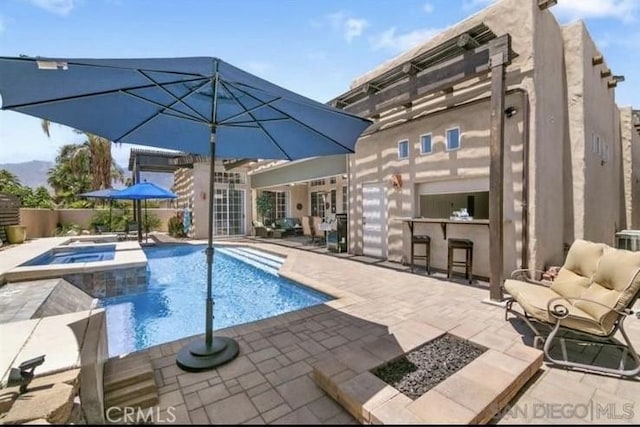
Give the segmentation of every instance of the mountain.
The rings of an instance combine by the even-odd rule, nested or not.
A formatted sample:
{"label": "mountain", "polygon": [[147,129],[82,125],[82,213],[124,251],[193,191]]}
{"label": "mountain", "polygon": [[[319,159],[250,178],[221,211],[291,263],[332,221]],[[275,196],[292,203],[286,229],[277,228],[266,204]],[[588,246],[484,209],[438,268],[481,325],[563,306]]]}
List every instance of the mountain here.
{"label": "mountain", "polygon": [[[21,184],[34,188],[41,185],[49,188],[47,181],[47,171],[54,166],[54,162],[34,160],[20,163],[10,163],[0,164],[0,169],[5,169],[17,176]],[[173,173],[166,173],[144,172],[141,175],[141,179],[151,182],[164,188],[170,189],[173,184]],[[125,178],[132,176],[129,171],[124,170]],[[125,185],[116,182],[115,187],[119,188]]]}
{"label": "mountain", "polygon": [[41,185],[47,186],[47,172],[55,164],[52,162],[35,160],[21,163],[12,163],[0,164],[0,169],[5,169],[17,176],[21,184],[27,186],[34,188]]}

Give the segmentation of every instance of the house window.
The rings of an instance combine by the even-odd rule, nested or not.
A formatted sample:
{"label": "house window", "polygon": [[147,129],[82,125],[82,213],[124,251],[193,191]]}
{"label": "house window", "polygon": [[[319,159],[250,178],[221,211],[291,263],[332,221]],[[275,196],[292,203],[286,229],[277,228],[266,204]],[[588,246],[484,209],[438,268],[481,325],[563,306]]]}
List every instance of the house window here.
{"label": "house window", "polygon": [[227,183],[240,184],[244,184],[244,177],[241,173],[227,172],[215,172],[214,178],[214,182],[219,183]]}
{"label": "house window", "polygon": [[325,217],[325,198],[323,192],[311,192],[311,215],[314,216]]}
{"label": "house window", "polygon": [[337,194],[337,190],[333,189],[332,191],[331,189],[331,213],[336,213]]}
{"label": "house window", "polygon": [[430,132],[429,134],[421,135],[420,138],[420,148],[421,154],[428,154],[432,152],[432,135]]}
{"label": "house window", "polygon": [[409,141],[407,140],[403,140],[398,142],[398,159],[407,159],[409,156]]}
{"label": "house window", "polygon": [[336,184],[336,177],[331,177],[329,183],[332,184]]}
{"label": "house window", "polygon": [[460,132],[459,128],[455,128],[447,129],[446,132],[447,150],[456,150],[460,148]]}
{"label": "house window", "polygon": [[273,212],[274,216],[269,215],[269,220],[274,220],[287,217],[288,207],[288,192],[280,191],[265,191],[264,193],[268,194],[272,201],[272,204],[274,207],[275,212]]}
{"label": "house window", "polygon": [[348,213],[348,193],[347,186],[343,186],[342,189],[342,212],[344,213]]}
{"label": "house window", "polygon": [[321,186],[325,185],[325,180],[323,179],[320,179],[316,180],[312,180],[310,183],[311,186]]}
{"label": "house window", "polygon": [[608,143],[604,143],[606,144],[603,144],[603,154],[602,158],[603,162],[607,162],[609,161],[610,153],[610,146]]}
{"label": "house window", "polygon": [[592,153],[599,155],[600,151],[600,140],[599,136],[594,133],[592,133]]}

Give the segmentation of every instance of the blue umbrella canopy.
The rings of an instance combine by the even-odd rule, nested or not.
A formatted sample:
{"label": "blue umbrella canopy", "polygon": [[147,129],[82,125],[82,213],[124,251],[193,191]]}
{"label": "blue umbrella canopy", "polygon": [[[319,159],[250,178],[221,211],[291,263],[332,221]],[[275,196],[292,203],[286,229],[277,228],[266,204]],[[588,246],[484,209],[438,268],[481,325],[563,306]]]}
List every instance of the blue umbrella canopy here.
{"label": "blue umbrella canopy", "polygon": [[149,59],[55,59],[20,57],[0,57],[0,94],[3,100],[2,109],[16,111],[62,124],[101,136],[115,142],[138,144],[211,156],[210,167],[208,208],[207,289],[205,339],[192,342],[178,353],[177,364],[188,372],[210,369],[234,359],[240,349],[234,340],[224,337],[213,338],[213,306],[212,287],[213,275],[214,189],[215,158],[284,159],[292,160],[317,156],[353,153],[358,136],[370,125],[370,121],[304,97],[237,68],[217,58],[205,57]]}
{"label": "blue umbrella canopy", "polygon": [[177,195],[170,191],[154,184],[149,182],[141,182],[143,183],[138,183],[121,190],[113,192],[107,197],[113,199],[134,200],[159,199],[172,199],[177,197]]}
{"label": "blue umbrella canopy", "polygon": [[79,194],[79,196],[90,198],[98,198],[109,199],[113,193],[117,192],[118,190],[110,188],[106,189],[103,189]]}
{"label": "blue umbrella canopy", "polygon": [[205,155],[210,154],[210,134],[214,125],[216,133],[216,156],[232,158],[293,159],[353,152],[356,140],[363,130],[369,126],[370,121],[306,98],[237,68],[217,58],[203,57],[155,59],[54,59],[19,57],[0,57],[0,90],[3,102],[2,108],[21,112],[95,134],[116,142],[139,144]]}

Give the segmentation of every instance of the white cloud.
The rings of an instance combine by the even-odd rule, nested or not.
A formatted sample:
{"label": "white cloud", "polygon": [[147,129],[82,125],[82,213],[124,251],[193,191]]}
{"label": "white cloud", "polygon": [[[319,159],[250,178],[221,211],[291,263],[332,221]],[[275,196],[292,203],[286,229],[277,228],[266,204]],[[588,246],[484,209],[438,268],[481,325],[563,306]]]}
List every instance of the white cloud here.
{"label": "white cloud", "polygon": [[430,3],[428,2],[423,5],[423,11],[428,14],[432,13],[434,10],[434,6]]}
{"label": "white cloud", "polygon": [[550,9],[561,19],[564,20],[587,19],[589,18],[594,19],[610,18],[620,20],[624,22],[630,22],[635,20],[637,14],[640,9],[640,2],[637,0],[562,0]]}
{"label": "white cloud", "polygon": [[371,47],[375,50],[379,50],[383,49],[395,52],[402,52],[410,49],[428,40],[437,34],[442,31],[442,29],[432,28],[424,28],[415,30],[407,33],[401,34],[396,33],[396,27],[392,27],[375,36],[370,39]]}
{"label": "white cloud", "polygon": [[61,16],[65,16],[69,14],[74,7],[78,0],[28,0],[34,5],[50,12]]}
{"label": "white cloud", "polygon": [[365,19],[348,18],[344,24],[344,35],[346,40],[350,43],[354,38],[362,35],[365,29],[369,24]]}
{"label": "white cloud", "polygon": [[[335,31],[341,32],[346,41],[350,43],[357,37],[361,37],[365,30],[370,24],[366,19],[353,17],[344,11],[340,11],[324,16],[324,22],[328,23],[331,28]],[[317,28],[322,28],[323,26],[323,20],[312,20],[311,23],[312,27]]]}

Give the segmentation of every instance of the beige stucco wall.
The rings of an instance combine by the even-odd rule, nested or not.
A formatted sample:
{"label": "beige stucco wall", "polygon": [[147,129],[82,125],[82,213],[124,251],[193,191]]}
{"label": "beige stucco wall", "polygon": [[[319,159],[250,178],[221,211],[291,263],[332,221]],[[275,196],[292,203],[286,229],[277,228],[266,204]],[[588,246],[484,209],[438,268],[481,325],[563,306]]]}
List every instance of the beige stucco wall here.
{"label": "beige stucco wall", "polygon": [[[89,225],[92,217],[95,213],[95,209],[48,209],[20,208],[20,224],[27,227],[27,238],[50,237],[55,235],[55,231],[58,224],[66,225],[72,223],[80,225],[84,229],[89,229]],[[161,220],[161,225],[158,231],[166,232],[169,218],[175,214],[175,209],[157,208],[149,208],[148,212],[157,216]],[[120,210],[114,209],[114,213]]]}
{"label": "beige stucco wall", "polygon": [[542,269],[549,265],[560,264],[564,261],[563,243],[564,215],[563,160],[564,146],[567,142],[566,103],[565,98],[566,88],[563,65],[563,42],[561,29],[556,20],[549,10],[539,10],[536,1],[529,4],[532,9],[533,23],[532,27],[534,68],[533,79],[528,79],[522,84],[528,89],[531,109],[529,202],[530,234],[530,267]]}
{"label": "beige stucco wall", "polygon": [[[485,102],[440,113],[434,112],[476,100],[486,99],[490,93],[490,73],[455,86],[452,94],[433,93],[414,103],[414,111],[423,109],[427,115],[362,138],[358,142],[355,155],[350,156],[350,200],[351,208],[350,229],[350,251],[362,254],[362,183],[367,182],[384,182],[387,195],[387,245],[389,258],[398,261],[409,251],[408,232],[396,218],[417,215],[415,184],[435,180],[457,180],[474,177],[484,177],[488,190],[489,158],[489,103]],[[424,52],[482,22],[498,35],[509,33],[512,38],[512,48],[518,55],[506,71],[507,90],[525,90],[528,94],[530,113],[530,133],[535,139],[536,96],[542,96],[558,90],[558,83],[539,93],[534,90],[534,43],[534,17],[539,14],[549,15],[542,24],[556,23],[549,11],[540,11],[535,1],[503,0],[441,33],[422,46],[406,53],[353,81],[352,88],[391,67],[402,63],[419,53]],[[505,122],[506,161],[505,172],[505,274],[520,266],[522,238],[522,170],[525,100],[523,93],[517,92],[507,97],[505,106],[515,105],[520,113]],[[476,274],[488,276],[488,227],[473,227],[467,230],[453,227],[476,239]],[[462,149],[448,153],[442,149],[444,130],[454,124],[461,125]],[[438,151],[428,156],[419,156],[419,135],[431,131]],[[433,239],[435,267],[446,265],[446,253],[443,249],[444,239]],[[411,143],[410,160],[397,161],[397,141],[408,137]],[[540,248],[532,253],[548,259],[547,252],[562,253],[562,237],[556,242],[546,242],[552,249]],[[401,174],[404,185],[401,191],[394,191],[389,184],[390,176],[397,173]],[[549,181],[561,182],[553,173],[546,179],[531,172],[531,180],[540,179],[538,186],[548,185]],[[562,213],[553,229],[555,233],[562,230]],[[561,64],[561,46],[551,60]],[[540,138],[555,137],[557,132],[540,133]],[[539,154],[544,158],[552,154],[543,150]],[[550,113],[554,118],[563,115],[560,111]],[[390,122],[395,118],[392,112],[386,116]],[[535,202],[528,207],[535,215]],[[561,45],[558,31],[555,42]],[[532,246],[540,242],[530,241],[530,254]],[[435,235],[442,235],[437,225]],[[530,165],[535,166],[535,160],[530,158]]]}
{"label": "beige stucco wall", "polygon": [[59,220],[59,211],[52,209],[20,208],[20,225],[27,227],[27,238],[52,237],[55,233],[56,227]]}
{"label": "beige stucco wall", "polygon": [[631,107],[622,107],[620,111],[621,145],[621,154],[623,170],[624,183],[625,217],[625,228],[630,229],[640,229],[640,136],[634,127],[634,119]]}
{"label": "beige stucco wall", "polygon": [[[193,212],[192,217],[193,237],[197,239],[204,239],[208,238],[209,170],[209,162],[200,162],[193,165],[192,174],[192,182],[191,186],[193,197]],[[244,223],[245,233],[250,233],[252,217],[250,184],[250,177],[246,176],[246,184],[236,184],[234,189],[241,190],[245,190],[245,209],[244,211],[245,219]],[[218,160],[215,165],[216,171],[224,171],[222,161]],[[228,184],[219,183],[215,183],[216,188],[228,188]],[[235,172],[246,173],[243,171],[234,171]]]}
{"label": "beige stucco wall", "polygon": [[[408,229],[398,219],[404,217],[413,217],[419,215],[418,194],[423,183],[439,183],[447,187],[456,186],[460,192],[473,190],[480,180],[488,192],[489,185],[489,128],[490,116],[489,99],[439,112],[375,133],[360,140],[357,145],[355,155],[350,156],[351,213],[350,222],[350,251],[359,254],[363,252],[362,195],[363,184],[378,182],[384,185],[386,196],[387,235],[386,242],[388,259],[401,262],[410,249]],[[518,267],[520,262],[522,213],[521,204],[522,190],[523,114],[519,114],[505,121],[505,209],[504,213],[505,235],[505,272],[509,272]],[[465,237],[474,241],[474,274],[488,277],[488,226],[453,225],[448,231],[448,237]],[[445,269],[446,265],[446,244],[439,225],[416,225],[415,233],[428,233],[432,238],[433,267]],[[446,152],[445,130],[457,126],[461,129],[461,149]],[[421,155],[419,136],[431,132],[433,153]],[[397,160],[397,142],[407,138],[410,143],[409,159]],[[524,98],[521,93],[516,92],[506,97],[506,105],[514,106],[522,113]],[[394,174],[401,174],[403,187],[396,191],[389,182]]]}
{"label": "beige stucco wall", "polygon": [[[573,203],[568,206],[572,214],[565,217],[574,221],[567,226],[573,230],[573,236],[565,236],[567,245],[578,238],[611,244],[615,244],[615,232],[624,226],[626,220],[624,216],[624,185],[622,179],[622,147],[620,141],[619,113],[615,104],[614,89],[607,87],[607,79],[600,76],[600,71],[608,67],[606,62],[597,66],[592,65],[592,58],[600,53],[583,23],[579,21],[563,28],[565,44],[565,61],[567,86],[568,114],[571,159],[565,159],[565,167],[572,170],[571,185],[573,196]],[[598,135],[604,148],[601,152],[593,152],[593,137]],[[608,203],[601,203],[605,198]]]}

